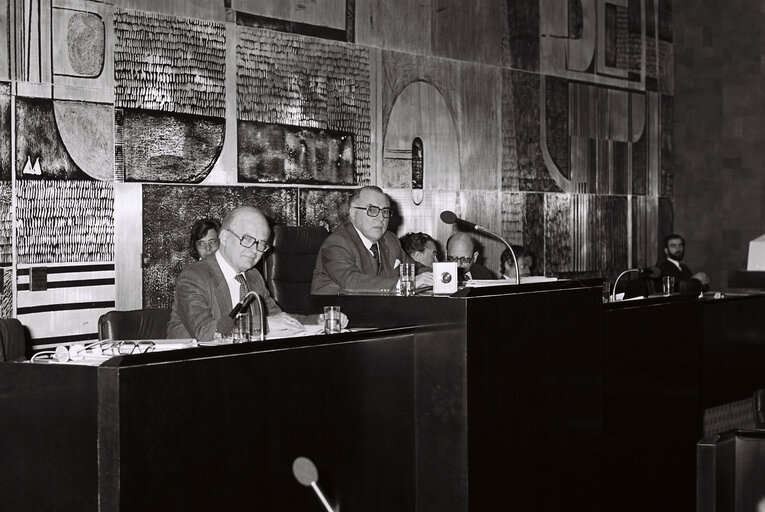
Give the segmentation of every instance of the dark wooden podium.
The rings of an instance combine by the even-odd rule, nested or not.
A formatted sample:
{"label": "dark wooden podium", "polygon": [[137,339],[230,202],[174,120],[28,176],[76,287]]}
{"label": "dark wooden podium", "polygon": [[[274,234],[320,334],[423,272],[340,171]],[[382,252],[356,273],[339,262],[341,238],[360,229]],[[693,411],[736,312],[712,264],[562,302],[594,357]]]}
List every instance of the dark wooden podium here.
{"label": "dark wooden podium", "polygon": [[309,457],[318,467],[320,484],[331,503],[343,510],[451,511],[486,510],[501,504],[504,510],[599,510],[602,463],[601,307],[599,282],[564,282],[472,291],[466,297],[334,297],[326,300],[340,305],[358,327],[376,323],[383,329],[324,336],[116,357],[98,367],[19,363],[0,363],[0,502],[3,510],[147,511],[152,510],[322,510],[312,491],[294,480],[290,465],[297,456]]}

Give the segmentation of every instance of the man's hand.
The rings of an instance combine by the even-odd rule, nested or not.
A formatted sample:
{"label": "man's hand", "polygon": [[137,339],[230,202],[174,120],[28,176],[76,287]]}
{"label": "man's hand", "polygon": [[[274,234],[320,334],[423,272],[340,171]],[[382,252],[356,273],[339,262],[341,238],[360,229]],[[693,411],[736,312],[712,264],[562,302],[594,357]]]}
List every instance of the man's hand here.
{"label": "man's hand", "polygon": [[698,272],[691,277],[698,280],[703,284],[701,285],[707,285],[710,283],[710,279],[708,275],[704,272]]}
{"label": "man's hand", "polygon": [[432,287],[433,283],[433,272],[427,272],[416,275],[415,280],[415,288]]}
{"label": "man's hand", "polygon": [[286,313],[282,312],[277,314],[268,316],[268,322],[269,332],[283,331],[294,332],[300,332],[305,331],[305,327],[296,319]]}
{"label": "man's hand", "polygon": [[[340,312],[341,328],[341,329],[345,329],[347,326],[349,322],[348,318],[344,313]],[[318,324],[323,326],[324,322],[324,315],[323,313],[318,316]]]}

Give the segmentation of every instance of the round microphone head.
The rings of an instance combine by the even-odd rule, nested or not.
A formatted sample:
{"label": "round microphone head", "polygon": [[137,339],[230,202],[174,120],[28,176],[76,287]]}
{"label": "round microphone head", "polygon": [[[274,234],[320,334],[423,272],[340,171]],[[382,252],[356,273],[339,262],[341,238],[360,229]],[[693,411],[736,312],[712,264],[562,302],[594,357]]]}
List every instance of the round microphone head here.
{"label": "round microphone head", "polygon": [[650,278],[655,279],[660,277],[661,275],[661,270],[657,267],[650,267],[646,270],[648,270],[650,277]]}
{"label": "round microphone head", "polygon": [[310,459],[301,456],[296,458],[293,463],[293,473],[298,482],[305,486],[311,486],[312,483],[318,481],[318,472],[316,467]]}
{"label": "round microphone head", "polygon": [[446,210],[441,212],[440,217],[441,221],[448,224],[453,224],[455,223],[457,218],[454,212]]}

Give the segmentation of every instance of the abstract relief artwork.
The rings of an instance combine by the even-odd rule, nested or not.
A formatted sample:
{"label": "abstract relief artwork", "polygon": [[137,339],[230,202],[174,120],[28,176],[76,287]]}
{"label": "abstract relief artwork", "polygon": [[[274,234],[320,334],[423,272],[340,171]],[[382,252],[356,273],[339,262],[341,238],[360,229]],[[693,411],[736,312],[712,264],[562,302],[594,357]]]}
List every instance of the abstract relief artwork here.
{"label": "abstract relief artwork", "polygon": [[110,182],[62,180],[23,180],[17,182],[16,194],[17,208],[17,250],[19,263],[97,262],[114,260],[114,205],[113,186]]}
{"label": "abstract relief artwork", "polygon": [[57,126],[53,100],[45,99],[16,97],[16,176],[20,179],[57,179],[86,180],[91,178],[77,166],[63,142]]}
{"label": "abstract relief artwork", "polygon": [[217,160],[222,149],[225,131],[225,29],[224,24],[135,11],[116,11],[114,24],[115,40],[114,56],[115,66],[115,177],[121,181],[146,181],[198,183],[205,178]]}
{"label": "abstract relief artwork", "polygon": [[353,134],[323,130],[254,122],[240,122],[238,130],[238,154],[239,182],[334,184],[354,184]]}
{"label": "abstract relief artwork", "polygon": [[[321,40],[284,33],[274,33],[267,30],[239,27],[239,39],[237,43],[237,69],[238,169],[240,181],[280,181],[308,183],[368,184],[370,180],[370,74],[368,49],[340,43],[331,44]],[[279,125],[271,129],[263,124]]]}
{"label": "abstract relief artwork", "polygon": [[231,9],[231,17],[236,19],[237,23],[245,26],[262,28],[335,40],[352,42],[354,38],[355,0],[279,0],[268,2],[257,0],[226,0],[226,7]]}
{"label": "abstract relief artwork", "polygon": [[297,190],[269,188],[144,185],[143,190],[144,229],[143,248],[144,259],[143,274],[143,307],[148,308],[168,307],[172,304],[175,279],[184,267],[193,261],[189,252],[189,238],[192,225],[201,218],[215,218],[222,220],[226,213],[237,206],[246,205],[257,207],[265,214],[271,224],[278,223],[297,225]]}
{"label": "abstract relief artwork", "polygon": [[344,222],[348,217],[348,208],[350,197],[354,191],[342,190],[343,191],[334,190],[312,190],[308,189],[300,191],[299,200],[300,198],[299,215],[300,225],[309,226],[316,226],[323,225],[332,229],[336,228]]}
{"label": "abstract relief artwork", "polygon": [[[543,248],[547,272],[581,275],[602,273],[607,276],[629,266],[653,264],[660,231],[667,229],[667,219],[659,219],[658,200],[672,195],[672,60],[672,8],[669,0],[624,0],[564,2],[553,0],[523,0],[506,3],[509,30],[504,61],[529,72],[538,70],[539,74],[510,70],[503,71],[502,104],[503,113],[502,182],[503,191],[542,192],[542,203],[528,211],[522,197],[503,201],[503,228],[513,230],[506,235],[523,236],[523,244]],[[530,230],[515,224],[532,221],[543,229],[543,240],[539,239],[538,228]],[[640,202],[626,201],[629,195],[647,196]]]}

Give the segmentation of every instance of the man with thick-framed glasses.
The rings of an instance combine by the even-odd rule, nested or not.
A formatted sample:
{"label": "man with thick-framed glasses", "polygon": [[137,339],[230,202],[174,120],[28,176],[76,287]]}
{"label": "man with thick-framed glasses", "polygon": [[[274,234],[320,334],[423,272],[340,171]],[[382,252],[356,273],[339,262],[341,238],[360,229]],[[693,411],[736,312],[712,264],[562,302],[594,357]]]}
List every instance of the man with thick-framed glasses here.
{"label": "man with thick-framed glasses", "polygon": [[238,207],[228,214],[223,221],[219,236],[220,245],[217,252],[184,268],[176,282],[175,297],[168,326],[168,338],[195,338],[199,341],[212,341],[217,331],[224,337],[232,333],[234,322],[228,314],[247,292],[255,292],[262,298],[267,315],[268,331],[305,331],[303,324],[319,322],[319,315],[301,316],[292,316],[283,312],[269,293],[263,277],[254,266],[270,248],[270,228],[265,217],[256,207]]}
{"label": "man with thick-framed glasses", "polygon": [[453,262],[457,262],[459,277],[460,281],[492,279],[496,279],[496,276],[487,268],[483,265],[477,262],[479,253],[475,248],[475,243],[472,237],[467,233],[458,231],[451,235],[447,242],[447,261]]}
{"label": "man with thick-framed glasses", "polygon": [[[311,294],[337,294],[341,291],[351,291],[373,293],[383,293],[394,292],[398,289],[400,263],[414,263],[403,249],[397,237],[387,230],[389,221],[392,214],[389,197],[377,186],[367,186],[356,190],[349,200],[349,220],[333,231],[325,240],[318,253],[311,286]],[[418,288],[432,286],[432,272],[424,272],[416,276],[416,284]]]}

